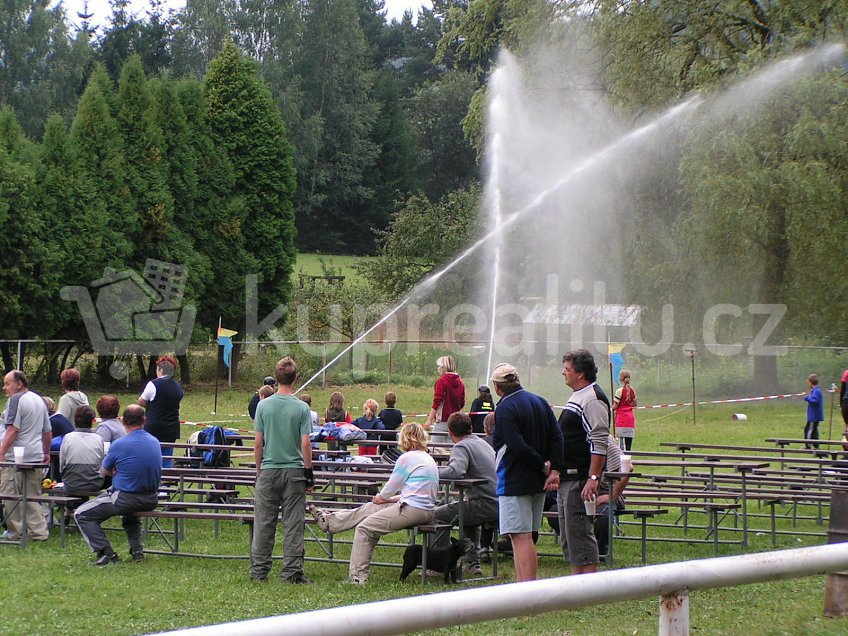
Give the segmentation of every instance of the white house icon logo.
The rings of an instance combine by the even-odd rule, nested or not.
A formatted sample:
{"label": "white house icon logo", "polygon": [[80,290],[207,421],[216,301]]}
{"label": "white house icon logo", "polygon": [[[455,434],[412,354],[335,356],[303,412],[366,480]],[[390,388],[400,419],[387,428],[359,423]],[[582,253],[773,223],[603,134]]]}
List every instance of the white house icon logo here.
{"label": "white house icon logo", "polygon": [[65,300],[77,302],[92,346],[96,353],[119,355],[125,354],[152,355],[173,351],[178,355],[186,353],[196,316],[196,309],[193,305],[182,306],[184,291],[187,279],[187,267],[148,258],[142,277],[132,270],[119,271],[106,267],[102,278],[92,282],[89,287],[67,286],[60,289],[60,296]]}

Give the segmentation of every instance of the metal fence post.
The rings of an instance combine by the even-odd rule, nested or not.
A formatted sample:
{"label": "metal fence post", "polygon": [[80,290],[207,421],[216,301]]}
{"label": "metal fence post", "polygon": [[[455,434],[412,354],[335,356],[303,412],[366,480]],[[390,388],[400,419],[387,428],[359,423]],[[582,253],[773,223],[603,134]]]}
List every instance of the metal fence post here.
{"label": "metal fence post", "polygon": [[686,589],[662,595],[660,598],[660,611],[659,628],[658,632],[659,636],[687,636],[689,633],[689,593]]}
{"label": "metal fence post", "polygon": [[387,384],[391,384],[392,366],[392,348],[393,344],[390,340],[388,343],[388,363],[387,380]]}

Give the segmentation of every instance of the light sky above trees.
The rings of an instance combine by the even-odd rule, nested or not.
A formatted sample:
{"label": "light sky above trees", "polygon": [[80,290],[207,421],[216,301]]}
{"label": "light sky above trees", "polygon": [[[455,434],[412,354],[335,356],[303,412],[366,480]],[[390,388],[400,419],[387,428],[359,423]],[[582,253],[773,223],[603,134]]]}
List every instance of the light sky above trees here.
{"label": "light sky above trees", "polygon": [[[388,20],[395,18],[399,20],[406,9],[411,9],[415,17],[418,12],[418,8],[423,5],[431,7],[432,3],[428,1],[416,0],[385,0],[385,6]],[[111,11],[108,0],[88,0],[89,11],[93,14],[92,23],[96,25],[105,24]],[[72,23],[78,23],[77,13],[83,11],[84,0],[61,0]],[[146,0],[130,0],[131,11],[142,18],[149,4]],[[185,0],[165,0],[164,5],[168,8],[179,9],[185,5]]]}

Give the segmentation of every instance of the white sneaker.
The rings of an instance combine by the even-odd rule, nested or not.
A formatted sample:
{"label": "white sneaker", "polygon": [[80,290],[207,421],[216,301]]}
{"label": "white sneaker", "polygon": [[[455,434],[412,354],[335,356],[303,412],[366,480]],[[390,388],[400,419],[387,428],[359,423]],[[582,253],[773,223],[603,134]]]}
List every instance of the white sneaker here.
{"label": "white sneaker", "polygon": [[314,504],[309,504],[308,508],[310,513],[316,522],[320,529],[325,532],[329,532],[329,524],[326,518],[326,514],[323,510],[319,510]]}
{"label": "white sneaker", "polygon": [[344,581],[345,584],[356,585],[364,585],[368,583],[367,579],[362,579],[350,576]]}

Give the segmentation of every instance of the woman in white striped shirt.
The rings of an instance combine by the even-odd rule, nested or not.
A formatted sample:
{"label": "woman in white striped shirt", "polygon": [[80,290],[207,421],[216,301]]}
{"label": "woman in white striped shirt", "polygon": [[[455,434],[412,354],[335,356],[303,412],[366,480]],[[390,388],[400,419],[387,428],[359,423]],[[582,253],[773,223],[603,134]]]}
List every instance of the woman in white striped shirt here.
{"label": "woman in white striped shirt", "polygon": [[388,481],[371,502],[352,510],[332,512],[318,509],[310,504],[310,511],[320,528],[326,532],[337,533],[356,527],[350,562],[348,583],[367,584],[370,572],[370,559],[381,536],[399,530],[433,522],[439,479],[436,463],[427,452],[427,436],[422,426],[416,423],[409,423],[402,427],[399,437],[399,445],[404,452],[397,461]]}

